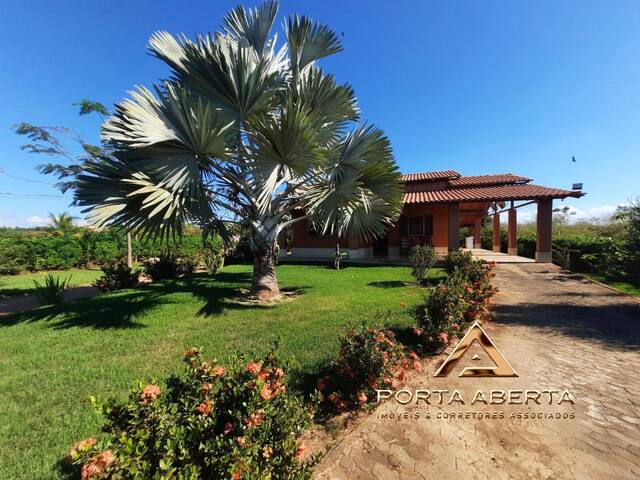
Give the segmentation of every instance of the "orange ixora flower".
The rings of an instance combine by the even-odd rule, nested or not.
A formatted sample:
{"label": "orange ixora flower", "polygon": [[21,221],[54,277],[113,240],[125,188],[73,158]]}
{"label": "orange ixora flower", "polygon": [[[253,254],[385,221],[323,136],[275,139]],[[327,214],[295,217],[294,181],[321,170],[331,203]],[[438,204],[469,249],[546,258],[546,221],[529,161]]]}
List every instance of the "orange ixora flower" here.
{"label": "orange ixora flower", "polygon": [[262,449],[262,454],[263,458],[268,459],[270,458],[273,452],[273,450],[272,448],[267,446]]}
{"label": "orange ixora flower", "polygon": [[211,372],[212,375],[216,377],[220,377],[224,375],[225,371],[226,370],[222,367],[218,366],[219,367],[214,367]]}
{"label": "orange ixora flower", "polygon": [[191,358],[196,356],[200,353],[198,348],[192,347],[185,351],[185,357],[187,358]]}
{"label": "orange ixora flower", "polygon": [[263,412],[261,411],[257,411],[252,414],[245,422],[245,426],[249,428],[251,428],[259,426],[263,422],[265,417]]}
{"label": "orange ixora flower", "polygon": [[303,457],[306,451],[306,445],[303,443],[305,442],[301,442],[296,451],[294,455],[295,459],[297,460],[301,460]]}
{"label": "orange ixora flower", "polygon": [[261,363],[259,362],[251,362],[246,366],[246,371],[255,375],[259,373],[261,370]]}
{"label": "orange ixora flower", "polygon": [[144,405],[146,405],[156,400],[159,395],[160,395],[161,391],[159,386],[154,384],[150,384],[145,386],[140,395],[141,400]]}
{"label": "orange ixora flower", "polygon": [[212,407],[213,402],[209,400],[200,404],[196,407],[196,412],[201,415],[203,416],[207,416],[211,413]]}
{"label": "orange ixora flower", "polygon": [[367,394],[366,396],[365,392],[362,391],[358,393],[357,398],[358,402],[362,405],[366,403],[368,399]]}
{"label": "orange ixora flower", "polygon": [[201,390],[201,395],[205,396],[206,395],[212,390],[213,386],[213,384],[209,383],[205,383],[201,385],[201,387],[200,392]]}
{"label": "orange ixora flower", "polygon": [[260,392],[260,396],[261,396],[263,400],[268,400],[272,399],[275,395],[274,391],[269,384],[265,384],[262,388]]}
{"label": "orange ixora flower", "polygon": [[92,457],[90,461],[81,468],[81,480],[89,480],[99,476],[113,463],[114,459],[112,452],[110,450],[106,450]]}
{"label": "orange ixora flower", "polygon": [[88,438],[80,441],[73,445],[69,453],[69,457],[73,458],[79,453],[91,449],[96,443],[96,438]]}

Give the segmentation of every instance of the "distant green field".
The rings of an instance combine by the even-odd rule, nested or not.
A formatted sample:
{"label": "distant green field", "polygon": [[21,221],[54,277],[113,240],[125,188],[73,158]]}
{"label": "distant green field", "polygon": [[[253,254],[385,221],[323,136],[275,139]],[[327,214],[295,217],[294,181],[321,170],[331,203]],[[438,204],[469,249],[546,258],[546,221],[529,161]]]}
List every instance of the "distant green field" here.
{"label": "distant green field", "polygon": [[[245,352],[265,353],[277,336],[280,340],[280,356],[292,363],[290,379],[302,390],[313,383],[320,366],[337,357],[340,333],[347,324],[371,317],[376,311],[391,312],[387,326],[408,332],[413,323],[412,308],[423,301],[425,291],[407,283],[412,281],[409,268],[386,266],[350,266],[337,272],[322,265],[280,265],[277,274],[282,287],[298,291],[298,297],[272,306],[253,305],[236,301],[240,291],[250,287],[251,266],[231,265],[214,275],[197,275],[191,280],[165,281],[56,306],[44,307],[0,320],[0,479],[59,478],[55,466],[76,440],[99,434],[100,421],[88,403],[90,395],[123,397],[135,381],[162,378],[180,368],[183,351],[190,346],[203,347],[205,357],[224,360],[236,349]],[[433,276],[442,276],[442,271],[434,268]]]}
{"label": "distant green field", "polygon": [[51,273],[57,277],[64,278],[71,277],[70,285],[88,285],[101,275],[101,269],[72,269],[63,271],[45,271],[8,276],[0,276],[0,298],[27,294],[33,292],[33,279],[41,281],[47,274]]}

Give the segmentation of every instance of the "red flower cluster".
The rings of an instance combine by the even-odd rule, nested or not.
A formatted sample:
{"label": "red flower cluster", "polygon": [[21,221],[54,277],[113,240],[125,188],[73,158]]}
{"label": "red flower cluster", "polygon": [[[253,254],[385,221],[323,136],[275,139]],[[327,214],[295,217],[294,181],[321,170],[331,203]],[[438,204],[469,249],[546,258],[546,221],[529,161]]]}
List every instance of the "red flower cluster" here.
{"label": "red flower cluster", "polygon": [[81,480],[89,480],[99,476],[113,463],[114,459],[112,452],[107,450],[92,457],[90,461],[81,468]]}
{"label": "red flower cluster", "polygon": [[144,405],[146,405],[156,400],[161,392],[160,387],[154,384],[150,384],[145,386],[140,395],[141,400]]}

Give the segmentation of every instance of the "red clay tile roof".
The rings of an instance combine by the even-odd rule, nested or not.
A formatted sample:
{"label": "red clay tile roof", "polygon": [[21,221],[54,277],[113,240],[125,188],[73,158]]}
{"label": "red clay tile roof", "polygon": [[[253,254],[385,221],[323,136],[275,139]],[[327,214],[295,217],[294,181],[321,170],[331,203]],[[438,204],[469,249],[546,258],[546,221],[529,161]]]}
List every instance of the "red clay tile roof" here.
{"label": "red clay tile roof", "polygon": [[529,184],[522,184],[518,185],[485,186],[470,188],[455,188],[442,190],[404,193],[403,199],[403,203],[411,204],[487,201],[524,200],[551,199],[555,198],[578,197],[584,195],[581,192],[558,189]]}
{"label": "red clay tile roof", "polygon": [[429,181],[435,180],[452,179],[460,178],[461,174],[453,170],[447,170],[445,171],[437,171],[417,173],[403,174],[401,177],[401,181],[406,182]]}
{"label": "red clay tile roof", "polygon": [[527,183],[531,181],[531,179],[526,177],[510,174],[512,173],[505,173],[503,174],[482,175],[474,176],[462,176],[458,178],[449,180],[449,185],[457,187],[487,185],[500,185],[522,183]]}

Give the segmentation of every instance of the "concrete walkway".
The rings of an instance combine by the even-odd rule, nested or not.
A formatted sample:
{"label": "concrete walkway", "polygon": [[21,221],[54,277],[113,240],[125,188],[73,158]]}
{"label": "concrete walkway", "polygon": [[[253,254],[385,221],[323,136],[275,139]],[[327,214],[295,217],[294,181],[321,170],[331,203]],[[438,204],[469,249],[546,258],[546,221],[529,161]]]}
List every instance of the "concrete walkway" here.
{"label": "concrete walkway", "polygon": [[462,249],[467,251],[471,251],[477,259],[484,260],[488,262],[495,262],[499,264],[506,263],[535,263],[535,260],[525,257],[513,255],[509,255],[504,253],[496,252],[484,249],[477,249]]}
{"label": "concrete walkway", "polygon": [[[0,318],[17,313],[34,309],[41,306],[39,300],[36,295],[32,294],[14,297],[13,297],[0,302]],[[95,296],[100,292],[96,287],[88,285],[90,286],[76,286],[66,289],[64,295],[64,301],[67,302]]]}
{"label": "concrete walkway", "polygon": [[[436,362],[425,372],[416,373],[402,389],[459,390],[466,403],[446,405],[401,405],[392,401],[385,402],[327,455],[316,470],[317,479],[536,479],[640,479],[640,305],[632,299],[572,275],[562,273],[553,265],[534,264],[498,264],[496,282],[499,289],[496,321],[485,326],[488,334],[518,374],[518,378],[460,378],[458,366],[447,378],[433,378]],[[469,405],[475,391],[518,390],[569,390],[576,403],[513,405]]]}

